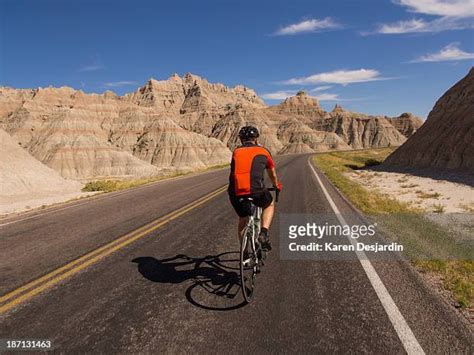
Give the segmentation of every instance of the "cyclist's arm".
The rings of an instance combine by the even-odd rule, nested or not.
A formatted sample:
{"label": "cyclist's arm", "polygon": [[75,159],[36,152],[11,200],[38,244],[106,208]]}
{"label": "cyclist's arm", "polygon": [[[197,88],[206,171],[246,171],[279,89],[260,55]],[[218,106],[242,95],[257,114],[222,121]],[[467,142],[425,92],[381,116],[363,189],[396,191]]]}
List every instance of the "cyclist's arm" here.
{"label": "cyclist's arm", "polygon": [[267,173],[274,187],[278,186],[278,181],[275,166],[273,159],[269,153],[267,157],[267,161],[266,168]]}
{"label": "cyclist's arm", "polygon": [[271,167],[266,169],[268,175],[274,187],[278,185],[278,181],[276,171],[274,167]]}

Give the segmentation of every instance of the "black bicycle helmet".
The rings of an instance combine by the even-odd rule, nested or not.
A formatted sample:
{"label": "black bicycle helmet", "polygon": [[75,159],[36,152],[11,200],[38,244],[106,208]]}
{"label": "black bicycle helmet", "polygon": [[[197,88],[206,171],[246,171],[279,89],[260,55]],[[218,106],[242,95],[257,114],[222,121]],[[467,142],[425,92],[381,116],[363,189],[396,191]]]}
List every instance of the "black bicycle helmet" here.
{"label": "black bicycle helmet", "polygon": [[258,138],[259,136],[259,132],[257,128],[253,126],[244,126],[246,127],[242,127],[239,132],[239,137],[242,141],[246,141]]}

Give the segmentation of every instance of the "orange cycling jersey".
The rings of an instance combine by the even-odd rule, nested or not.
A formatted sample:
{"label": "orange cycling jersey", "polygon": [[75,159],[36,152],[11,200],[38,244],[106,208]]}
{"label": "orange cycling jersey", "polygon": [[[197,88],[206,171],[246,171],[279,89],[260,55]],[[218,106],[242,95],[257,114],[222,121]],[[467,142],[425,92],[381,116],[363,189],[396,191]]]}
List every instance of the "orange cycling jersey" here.
{"label": "orange cycling jersey", "polygon": [[244,143],[243,145],[235,149],[233,153],[231,165],[231,171],[229,179],[229,192],[237,196],[250,195],[264,191],[264,170],[270,168],[274,168],[275,166],[274,162],[268,150],[261,146],[251,143]]}

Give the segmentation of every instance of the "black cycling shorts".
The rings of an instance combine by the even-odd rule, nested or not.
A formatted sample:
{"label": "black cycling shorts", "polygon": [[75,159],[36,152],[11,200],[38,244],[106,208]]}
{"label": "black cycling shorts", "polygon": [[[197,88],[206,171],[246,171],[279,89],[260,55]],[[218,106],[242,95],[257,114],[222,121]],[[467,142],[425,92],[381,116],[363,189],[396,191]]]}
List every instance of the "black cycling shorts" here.
{"label": "black cycling shorts", "polygon": [[272,203],[273,199],[272,195],[268,190],[264,190],[264,191],[248,195],[240,196],[236,196],[229,192],[229,198],[232,205],[238,216],[242,218],[250,216],[252,214],[251,210],[250,205],[245,198],[251,197],[255,205],[264,209],[268,207]]}

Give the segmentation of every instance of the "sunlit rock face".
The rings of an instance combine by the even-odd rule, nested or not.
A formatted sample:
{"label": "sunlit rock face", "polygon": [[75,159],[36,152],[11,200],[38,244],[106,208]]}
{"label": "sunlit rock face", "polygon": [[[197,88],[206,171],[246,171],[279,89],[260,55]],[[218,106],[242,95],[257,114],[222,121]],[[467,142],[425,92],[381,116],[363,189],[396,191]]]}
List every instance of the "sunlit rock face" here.
{"label": "sunlit rock face", "polygon": [[0,127],[20,143],[31,155],[66,178],[79,179],[91,179],[99,177],[109,177],[150,176],[174,170],[193,170],[226,163],[230,160],[232,149],[239,145],[238,132],[242,126],[250,124],[257,126],[261,132],[260,143],[268,147],[273,154],[298,153],[357,148],[393,146],[402,144],[411,130],[405,123],[393,122],[388,119],[349,112],[338,106],[331,112],[325,112],[317,100],[301,92],[274,106],[267,106],[253,90],[243,86],[229,87],[219,83],[214,84],[194,74],[187,74],[182,77],[175,74],[166,80],[151,79],[135,91],[121,96],[109,91],[99,94],[88,94],[68,87],[27,89],[0,88]]}

